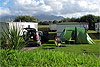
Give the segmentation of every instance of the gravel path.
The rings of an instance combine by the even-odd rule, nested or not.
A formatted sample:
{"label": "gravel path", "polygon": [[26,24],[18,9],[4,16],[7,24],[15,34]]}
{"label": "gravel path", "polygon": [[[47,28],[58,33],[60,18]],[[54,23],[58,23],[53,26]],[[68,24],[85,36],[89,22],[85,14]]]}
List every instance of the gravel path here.
{"label": "gravel path", "polygon": [[32,50],[38,48],[36,47],[25,47],[21,50],[26,50],[27,51]]}

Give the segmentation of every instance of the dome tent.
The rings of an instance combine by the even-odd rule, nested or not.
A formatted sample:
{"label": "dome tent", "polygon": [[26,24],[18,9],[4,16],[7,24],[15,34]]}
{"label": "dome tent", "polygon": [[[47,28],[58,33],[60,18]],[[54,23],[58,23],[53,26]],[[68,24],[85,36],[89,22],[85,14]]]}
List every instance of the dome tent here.
{"label": "dome tent", "polygon": [[96,44],[94,42],[89,36],[86,31],[84,27],[66,27],[63,31],[60,36],[60,40],[61,38],[62,42],[66,42],[70,40],[75,40],[75,43],[78,44]]}

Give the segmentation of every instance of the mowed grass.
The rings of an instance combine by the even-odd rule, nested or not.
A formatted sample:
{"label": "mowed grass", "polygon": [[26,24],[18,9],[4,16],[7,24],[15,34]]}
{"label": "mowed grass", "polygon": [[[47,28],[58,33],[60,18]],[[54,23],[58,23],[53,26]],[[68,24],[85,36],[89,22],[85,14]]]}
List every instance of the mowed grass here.
{"label": "mowed grass", "polygon": [[96,31],[92,30],[88,30],[88,33],[98,33]]}
{"label": "mowed grass", "polygon": [[38,28],[49,28],[49,25],[39,25]]}
{"label": "mowed grass", "polygon": [[[99,67],[100,65],[100,51],[99,53],[100,44],[99,46],[100,41],[97,41],[96,44],[91,45],[89,44],[63,44],[63,46],[61,47],[55,47],[54,43],[53,41],[55,40],[50,40],[48,44],[44,44],[44,45],[37,48],[33,50],[27,51],[11,50],[7,50],[1,49],[0,52],[0,60],[1,58],[0,66],[16,66],[18,67],[23,66],[27,66],[42,67],[70,67],[68,66],[73,67]],[[83,52],[85,49],[86,53]]]}
{"label": "mowed grass", "polygon": [[53,40],[49,40],[49,44],[45,44],[42,46],[37,48],[36,50],[47,50],[58,51],[63,52],[61,51],[68,53],[72,53],[83,54],[85,50],[86,54],[90,54],[89,55],[91,54],[100,55],[100,40],[95,40],[95,43],[97,44],[62,44],[62,47],[56,47]]}
{"label": "mowed grass", "polygon": [[49,29],[49,25],[39,25],[38,28],[38,30],[43,31],[48,31]]}

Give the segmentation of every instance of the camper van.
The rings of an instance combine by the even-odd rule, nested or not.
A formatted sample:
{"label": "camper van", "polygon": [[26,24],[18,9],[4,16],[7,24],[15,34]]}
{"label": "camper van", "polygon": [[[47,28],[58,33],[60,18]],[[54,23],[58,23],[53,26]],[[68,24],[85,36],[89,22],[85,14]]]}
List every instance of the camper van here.
{"label": "camper van", "polygon": [[56,27],[57,29],[57,24],[50,24],[49,27],[50,27],[50,31],[56,31],[57,30]]}

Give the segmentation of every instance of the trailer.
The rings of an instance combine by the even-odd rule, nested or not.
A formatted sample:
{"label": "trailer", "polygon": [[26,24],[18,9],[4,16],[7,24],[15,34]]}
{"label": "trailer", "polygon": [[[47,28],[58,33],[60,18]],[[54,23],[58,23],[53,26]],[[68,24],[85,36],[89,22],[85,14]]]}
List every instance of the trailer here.
{"label": "trailer", "polygon": [[99,23],[95,23],[95,31],[99,33],[100,31],[100,21]]}
{"label": "trailer", "polygon": [[[32,22],[0,22],[0,36],[1,36],[2,32],[3,32],[2,27],[6,30],[6,26],[7,24],[10,31],[12,27],[13,29],[13,24],[16,29],[17,26],[18,30],[19,32],[20,30],[20,36],[24,35],[23,34],[24,28],[32,28],[36,29],[37,32],[38,30],[38,23]],[[0,37],[0,38],[1,38],[1,37]]]}
{"label": "trailer", "polygon": [[57,30],[56,27],[57,29],[57,24],[50,24],[49,27],[50,27],[50,31],[56,31]]}

